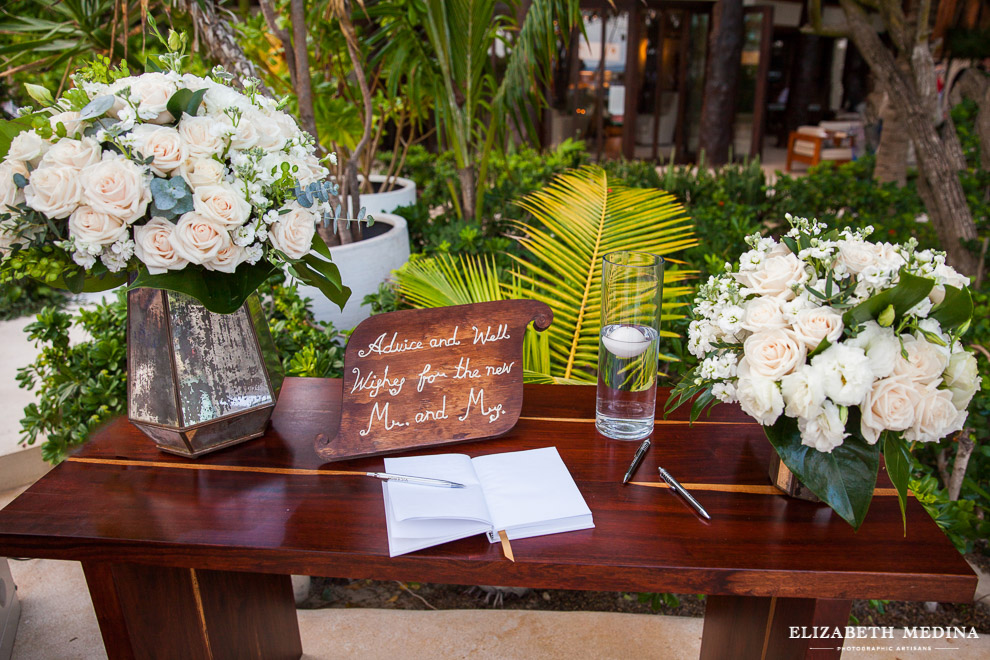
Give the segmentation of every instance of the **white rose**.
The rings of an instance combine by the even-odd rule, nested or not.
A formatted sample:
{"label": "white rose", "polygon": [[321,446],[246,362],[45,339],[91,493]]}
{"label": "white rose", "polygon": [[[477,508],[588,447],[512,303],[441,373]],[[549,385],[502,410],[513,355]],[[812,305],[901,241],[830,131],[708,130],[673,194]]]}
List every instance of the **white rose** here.
{"label": "white rose", "polygon": [[144,171],[132,161],[121,158],[108,158],[84,169],[80,177],[83,189],[83,203],[90,206],[94,209],[117,217],[126,223],[131,223],[144,215],[151,200],[151,193]]}
{"label": "white rose", "polygon": [[839,252],[837,262],[845,267],[846,271],[855,275],[860,273],[868,268],[877,264],[880,255],[875,245],[868,242],[856,240],[838,240],[838,247]]}
{"label": "white rose", "polygon": [[96,211],[87,206],[80,206],[69,217],[68,225],[69,235],[79,242],[95,246],[106,246],[127,238],[127,227],[120,219],[101,212]]}
{"label": "white rose", "polygon": [[256,123],[252,122],[246,120],[244,115],[241,116],[235,127],[231,118],[227,114],[218,118],[222,122],[231,126],[233,130],[230,137],[230,145],[232,149],[244,151],[256,147],[261,137]]}
{"label": "white rose", "polygon": [[777,384],[771,379],[753,375],[740,376],[736,384],[736,395],[743,411],[764,426],[770,426],[776,422],[784,408],[784,402]]}
{"label": "white rose", "polygon": [[0,165],[0,213],[4,213],[9,212],[8,206],[16,206],[25,201],[24,190],[15,184],[13,178],[15,174],[20,174],[26,179],[30,179],[30,174],[24,162],[16,160],[4,160]]}
{"label": "white rose", "polygon": [[278,127],[281,137],[285,140],[289,140],[294,138],[301,132],[293,117],[283,112],[279,111],[272,114],[270,119],[274,125]]}
{"label": "white rose", "polygon": [[795,295],[791,287],[797,284],[801,284],[809,281],[809,276],[805,268],[805,264],[792,253],[766,258],[757,270],[740,273],[734,273],[735,278],[748,290],[758,294],[771,296],[785,300],[790,300]]}
{"label": "white rose", "polygon": [[223,226],[194,211],[185,214],[181,217],[171,236],[171,242],[179,256],[191,263],[198,264],[205,264],[212,261],[223,250],[229,248],[232,243],[228,232]]}
{"label": "white rose", "polygon": [[65,218],[74,211],[79,204],[82,190],[79,173],[75,169],[68,167],[41,167],[34,171],[27,186],[24,190],[25,200],[31,208],[42,213],[50,218]]}
{"label": "white rose", "polygon": [[302,158],[290,155],[287,159],[292,169],[293,177],[299,181],[301,186],[305,186],[313,182],[324,180],[329,174],[327,170],[319,164],[319,161],[313,156]]}
{"label": "white rose", "polygon": [[220,117],[226,108],[235,107],[245,111],[250,105],[250,101],[242,94],[226,85],[211,80],[197,79],[198,81],[193,84],[187,81],[186,85],[193,90],[206,87],[207,91],[204,97],[203,104],[208,115]]}
{"label": "white rose", "polygon": [[300,259],[310,251],[315,231],[316,216],[308,209],[300,206],[294,202],[290,207],[289,213],[280,216],[276,222],[270,227],[269,239],[272,245],[292,259]]}
{"label": "white rose", "polygon": [[233,273],[239,264],[246,260],[247,254],[245,248],[232,243],[228,247],[221,249],[213,259],[203,264],[206,269],[229,273]]}
{"label": "white rose", "polygon": [[748,301],[745,305],[745,313],[741,324],[742,328],[750,332],[755,333],[765,330],[782,329],[787,326],[781,307],[780,302],[777,298],[766,296],[759,296]]}
{"label": "white rose", "polygon": [[225,147],[225,142],[222,136],[222,125],[216,119],[206,116],[198,116],[194,117],[184,113],[177,129],[186,147],[186,151],[189,158],[194,159],[208,159],[215,155],[221,154]]}
{"label": "white rose", "polygon": [[868,443],[875,444],[884,430],[903,431],[914,425],[916,407],[921,403],[919,393],[914,382],[903,376],[894,376],[876,381],[860,407],[861,415],[861,433]]}
{"label": "white rose", "polygon": [[964,350],[959,350],[951,355],[947,366],[943,374],[943,383],[952,394],[952,401],[956,408],[961,411],[966,409],[970,401],[981,384],[977,361],[974,355]]}
{"label": "white rose", "polygon": [[856,336],[845,340],[845,345],[861,348],[869,359],[870,368],[876,378],[886,378],[892,373],[901,349],[900,341],[892,329],[882,327],[873,320],[865,322],[863,329]]}
{"label": "white rose", "polygon": [[845,430],[840,411],[836,404],[831,401],[826,400],[818,416],[808,419],[802,418],[797,421],[801,435],[802,444],[813,448],[821,452],[830,453],[835,448],[843,444],[844,438],[849,435]]}
{"label": "white rose", "polygon": [[774,380],[780,380],[783,376],[792,372],[799,367],[804,364],[807,352],[803,344],[799,344],[785,330],[775,329],[755,333],[746,339],[743,346],[744,350],[744,360],[748,363],[754,374]]}
{"label": "white rose", "polygon": [[234,229],[244,224],[251,215],[251,206],[240,192],[225,183],[211,186],[200,186],[194,189],[193,200],[195,210],[204,217],[209,219],[229,230]]}
{"label": "white rose", "polygon": [[965,410],[959,411],[952,402],[952,394],[949,390],[937,389],[933,384],[919,388],[920,401],[916,410],[914,425],[904,433],[904,439],[909,442],[935,442],[949,434],[961,430],[965,423],[967,415]]}
{"label": "white rose", "polygon": [[862,349],[840,343],[831,346],[812,359],[812,364],[818,371],[821,376],[826,396],[838,405],[847,406],[859,405],[871,388],[874,380],[873,373],[869,366],[869,359]]}
{"label": "white rose", "polygon": [[68,111],[55,114],[48,120],[53,131],[57,131],[58,124],[62,123],[66,130],[66,134],[69,138],[75,135],[81,130],[82,121],[79,118],[80,114],[78,111]]}
{"label": "white rose", "polygon": [[154,157],[150,167],[155,174],[164,177],[180,166],[186,158],[186,147],[180,135],[174,128],[149,124],[143,124],[134,128],[131,134],[133,136],[135,149],[145,157]]}
{"label": "white rose", "polygon": [[238,129],[246,122],[252,125],[257,134],[256,146],[269,151],[280,150],[283,146],[285,142],[285,138],[283,138],[279,127],[272,118],[267,117],[260,112],[252,109],[247,111],[242,117],[238,125]]}
{"label": "white rose", "polygon": [[189,185],[194,190],[202,186],[213,186],[223,184],[225,176],[225,169],[223,164],[211,158],[200,158],[196,159],[188,158],[172,175],[179,174]]}
{"label": "white rose", "polygon": [[819,415],[825,399],[824,388],[821,378],[815,368],[805,365],[796,371],[783,377],[781,384],[781,391],[786,407],[786,415],[793,418],[813,418]]}
{"label": "white rose", "polygon": [[92,138],[85,137],[80,140],[69,138],[63,138],[53,145],[41,159],[41,166],[59,166],[73,168],[77,171],[101,161],[102,155],[101,144]]}
{"label": "white rose", "polygon": [[164,218],[156,217],[144,225],[136,225],[134,229],[135,253],[139,260],[146,266],[149,273],[153,275],[162,274],[170,270],[181,270],[188,264],[187,260],[181,257],[175,249],[172,239],[176,226]]}
{"label": "white rose", "polygon": [[138,117],[146,121],[156,124],[165,124],[174,121],[174,117],[167,110],[167,102],[177,90],[177,86],[167,78],[165,74],[157,72],[152,72],[128,79],[132,97],[136,96],[140,99],[137,108]]}
{"label": "white rose", "polygon": [[28,130],[20,133],[14,137],[10,144],[7,154],[7,159],[21,161],[29,163],[33,166],[37,166],[45,152],[51,147],[50,143],[39,136],[32,130]]}
{"label": "white rose", "polygon": [[912,335],[902,335],[901,338],[904,350],[907,354],[907,360],[899,351],[894,366],[893,373],[897,375],[904,375],[916,382],[925,385],[932,383],[940,378],[948,363],[948,357],[945,352],[922,337],[918,338]]}
{"label": "white rose", "polygon": [[810,351],[818,347],[822,340],[826,340],[833,345],[842,336],[843,328],[842,316],[830,307],[816,307],[802,310],[798,312],[790,330],[792,336]]}

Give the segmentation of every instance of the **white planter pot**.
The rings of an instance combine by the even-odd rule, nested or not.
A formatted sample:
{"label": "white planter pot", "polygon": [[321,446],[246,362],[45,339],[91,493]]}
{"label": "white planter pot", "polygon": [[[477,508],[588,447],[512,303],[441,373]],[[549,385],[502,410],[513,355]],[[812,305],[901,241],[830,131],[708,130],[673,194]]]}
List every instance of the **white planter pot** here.
{"label": "white planter pot", "polygon": [[[415,204],[417,199],[416,186],[412,180],[399,177],[395,179],[394,189],[387,192],[364,194],[360,194],[360,203],[370,215],[377,217],[376,214],[389,213],[400,207]],[[372,183],[382,184],[387,176],[373,174],[369,178]],[[359,175],[359,179],[363,180],[363,176]]]}
{"label": "white planter pot", "polygon": [[399,268],[408,261],[410,255],[409,238],[406,222],[402,217],[387,213],[374,213],[375,222],[392,226],[386,233],[354,243],[330,248],[332,259],[340,271],[343,285],[351,288],[352,293],[343,311],[326,298],[318,288],[299,284],[299,295],[312,299],[312,310],[317,321],[330,321],[339,330],[349,330],[371,315],[370,307],[361,305],[365,296],[377,292],[379,285],[387,279],[391,271]]}

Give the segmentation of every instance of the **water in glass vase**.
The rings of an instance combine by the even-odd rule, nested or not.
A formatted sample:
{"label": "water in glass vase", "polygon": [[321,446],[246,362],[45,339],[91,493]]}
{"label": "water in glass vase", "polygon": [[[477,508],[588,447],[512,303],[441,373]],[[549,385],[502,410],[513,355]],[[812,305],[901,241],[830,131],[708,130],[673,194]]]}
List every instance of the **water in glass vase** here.
{"label": "water in glass vase", "polygon": [[599,352],[599,373],[596,408],[596,426],[601,433],[610,438],[632,440],[643,438],[652,432],[654,425],[658,352],[658,334],[656,330],[646,326],[622,325],[606,325],[601,329]]}

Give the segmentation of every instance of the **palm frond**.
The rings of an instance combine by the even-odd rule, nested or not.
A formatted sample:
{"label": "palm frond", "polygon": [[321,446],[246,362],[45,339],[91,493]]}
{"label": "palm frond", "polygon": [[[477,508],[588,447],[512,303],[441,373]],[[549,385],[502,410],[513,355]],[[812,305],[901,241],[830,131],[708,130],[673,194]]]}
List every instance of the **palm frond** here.
{"label": "palm frond", "polygon": [[[554,322],[550,329],[551,375],[567,379],[591,379],[596,372],[601,308],[601,265],[603,256],[616,250],[631,250],[666,255],[697,245],[689,217],[673,196],[655,189],[634,189],[610,185],[606,171],[598,167],[587,167],[558,177],[547,187],[524,198],[519,204],[539,222],[536,226],[517,221],[514,226],[523,235],[518,239],[529,253],[526,259],[515,257],[519,268],[518,277],[529,286],[530,297],[547,303],[554,312]],[[685,303],[675,299],[689,292],[688,286],[669,286],[692,276],[694,272],[670,268],[665,271],[664,318],[669,320],[678,316],[672,311]]]}
{"label": "palm frond", "polygon": [[397,290],[413,306],[419,308],[430,308],[499,300],[504,299],[493,259],[470,256],[453,257],[448,254],[442,254],[436,257],[419,259],[408,263],[397,274]]}

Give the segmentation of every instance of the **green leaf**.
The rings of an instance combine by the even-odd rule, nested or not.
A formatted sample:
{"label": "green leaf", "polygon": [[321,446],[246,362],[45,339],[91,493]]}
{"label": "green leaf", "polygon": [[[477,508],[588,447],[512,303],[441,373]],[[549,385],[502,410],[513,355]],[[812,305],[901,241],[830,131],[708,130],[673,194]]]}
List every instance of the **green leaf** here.
{"label": "green leaf", "polygon": [[336,303],[342,310],[351,294],[351,290],[340,283],[339,271],[334,263],[322,261],[312,255],[307,255],[301,260],[292,262],[289,268],[291,274],[305,283],[318,288],[330,301]]}
{"label": "green leaf", "polygon": [[942,328],[947,331],[961,326],[972,318],[974,308],[970,291],[966,288],[961,289],[945,284],[945,298],[929,313],[929,318],[933,318],[938,321]]}
{"label": "green leaf", "polygon": [[884,459],[888,475],[897,491],[904,529],[904,533],[906,537],[906,503],[908,484],[911,474],[912,458],[907,445],[899,433],[886,432],[882,434],[881,441],[883,445]]}
{"label": "green leaf", "polygon": [[916,276],[901,269],[898,284],[875,295],[845,312],[843,316],[843,322],[846,327],[855,327],[869,320],[877,320],[887,307],[892,305],[898,318],[912,308],[929,294],[934,285],[933,280]]}
{"label": "green leaf", "polygon": [[813,351],[808,354],[807,358],[810,362],[810,359],[824,351],[832,345],[827,338],[823,338]]}
{"label": "green leaf", "polygon": [[9,150],[10,144],[15,137],[22,132],[31,129],[33,120],[37,117],[45,116],[41,113],[35,113],[10,120],[0,120],[0,159],[6,156]]}
{"label": "green leaf", "polygon": [[190,265],[180,271],[171,271],[158,275],[150,275],[144,267],[129,288],[146,287],[175,291],[193,297],[211,312],[223,314],[229,314],[240,308],[249,295],[255,291],[277,268],[266,261],[259,261],[256,265],[242,264],[231,274],[207,270],[199,266]]}
{"label": "green leaf", "polygon": [[[822,452],[802,444],[796,420],[781,416],[773,426],[764,427],[764,431],[783,462],[798,478],[809,489],[855,529],[859,528],[864,520],[872,498],[878,472],[880,449],[879,444],[870,445],[856,434],[851,435],[830,453]],[[858,416],[851,410],[847,428],[859,429]]]}
{"label": "green leaf", "polygon": [[50,91],[46,88],[44,86],[30,83],[24,83],[25,90],[31,98],[39,103],[43,106],[48,107],[54,105],[54,99]]}
{"label": "green leaf", "polygon": [[176,121],[180,120],[183,113],[195,116],[206,92],[206,88],[194,91],[187,88],[183,88],[178,90],[172,95],[167,103],[166,108]]}

